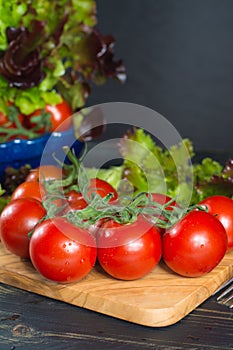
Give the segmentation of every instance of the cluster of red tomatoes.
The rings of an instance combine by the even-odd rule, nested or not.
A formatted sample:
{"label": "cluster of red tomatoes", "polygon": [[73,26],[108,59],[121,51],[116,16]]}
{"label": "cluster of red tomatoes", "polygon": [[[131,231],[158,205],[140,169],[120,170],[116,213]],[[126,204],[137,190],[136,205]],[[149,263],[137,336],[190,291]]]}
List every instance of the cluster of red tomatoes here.
{"label": "cluster of red tomatoes", "polygon": [[[62,102],[54,105],[46,104],[44,111],[40,110],[35,110],[32,114],[28,115],[24,115],[17,112],[17,116],[11,118],[10,111],[8,116],[1,112],[0,113],[0,127],[1,131],[0,134],[2,137],[6,136],[8,140],[11,140],[18,137],[23,138],[27,138],[27,130],[33,131],[38,135],[42,134],[46,131],[50,132],[57,131],[61,132],[67,130],[71,125],[71,119],[72,111],[68,103],[62,98]],[[46,113],[46,119],[43,119],[43,113]],[[11,103],[9,103],[9,107],[13,107]],[[16,108],[15,111],[19,111]],[[47,124],[47,127],[43,126]]]}
{"label": "cluster of red tomatoes", "polygon": [[[105,218],[104,215],[92,225],[85,227],[79,227],[69,220],[69,213],[82,215],[82,211],[86,213],[91,210],[85,196],[73,189],[65,193],[65,203],[55,203],[63,209],[53,217],[46,217],[47,212],[43,204],[43,199],[46,194],[46,188],[39,180],[39,174],[43,174],[43,180],[51,180],[61,178],[61,168],[54,166],[43,166],[32,171],[24,182],[16,188],[9,203],[3,210],[0,217],[0,235],[2,243],[12,253],[22,258],[30,259],[34,267],[46,278],[58,282],[64,283],[78,281],[89,273],[98,262],[105,272],[116,279],[131,280],[141,278],[152,271],[160,261],[164,261],[167,266],[174,272],[182,276],[197,277],[209,272],[218,265],[226,253],[233,249],[233,200],[224,196],[212,196],[202,201],[198,207],[186,212],[177,222],[165,230],[152,223],[148,216],[139,210],[133,220],[126,222],[119,222],[112,215]],[[118,194],[114,188],[107,182],[97,178],[91,178],[87,189],[88,197],[97,194],[102,198],[109,196],[108,206],[117,207]],[[165,210],[172,212],[178,205],[166,196],[158,194],[152,194],[151,199],[156,203],[162,204],[169,203]]]}

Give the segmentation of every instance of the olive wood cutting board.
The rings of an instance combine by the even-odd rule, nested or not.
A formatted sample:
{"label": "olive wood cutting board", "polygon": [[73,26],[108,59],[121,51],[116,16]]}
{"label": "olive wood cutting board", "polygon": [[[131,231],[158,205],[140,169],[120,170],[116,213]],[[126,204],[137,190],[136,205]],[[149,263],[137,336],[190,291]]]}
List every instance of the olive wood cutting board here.
{"label": "olive wood cutting board", "polygon": [[150,274],[141,279],[133,281],[120,281],[107,276],[98,264],[85,278],[78,282],[70,284],[57,284],[42,277],[33,267],[30,261],[25,261],[7,252],[0,242],[0,282],[28,291],[101,313],[134,323],[152,327],[159,327],[171,325],[177,322],[183,318],[214,293],[222,283],[228,280],[233,274],[233,252],[229,252],[215,269],[211,272],[201,277],[195,278],[191,278],[181,277],[173,273],[161,262]]}

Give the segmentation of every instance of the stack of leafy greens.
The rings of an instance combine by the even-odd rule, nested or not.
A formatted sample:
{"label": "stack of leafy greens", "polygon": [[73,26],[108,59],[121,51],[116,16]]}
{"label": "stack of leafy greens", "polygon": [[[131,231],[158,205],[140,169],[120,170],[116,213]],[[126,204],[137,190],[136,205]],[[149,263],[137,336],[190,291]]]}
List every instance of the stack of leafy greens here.
{"label": "stack of leafy greens", "polygon": [[165,150],[155,143],[152,137],[141,129],[135,129],[126,133],[122,138],[119,144],[119,150],[123,160],[122,164],[118,166],[113,166],[107,169],[88,169],[91,176],[97,172],[97,176],[110,182],[119,192],[135,194],[146,191],[166,194],[173,198],[179,197],[180,202],[185,202],[186,200],[191,204],[195,204],[208,196],[218,194],[233,197],[233,158],[229,159],[225,166],[209,157],[205,158],[199,163],[192,163],[195,155],[192,142],[188,139],[183,139],[181,143]]}
{"label": "stack of leafy greens", "polygon": [[22,114],[28,115],[36,110],[44,108],[46,104],[56,104],[61,102],[61,94],[74,111],[84,106],[91,89],[91,83],[100,84],[104,83],[108,77],[124,82],[126,77],[124,63],[120,60],[114,60],[114,39],[111,35],[103,36],[96,28],[97,21],[96,10],[96,4],[94,0],[26,0],[9,0],[0,2],[0,112],[9,115],[9,103],[17,107]]}

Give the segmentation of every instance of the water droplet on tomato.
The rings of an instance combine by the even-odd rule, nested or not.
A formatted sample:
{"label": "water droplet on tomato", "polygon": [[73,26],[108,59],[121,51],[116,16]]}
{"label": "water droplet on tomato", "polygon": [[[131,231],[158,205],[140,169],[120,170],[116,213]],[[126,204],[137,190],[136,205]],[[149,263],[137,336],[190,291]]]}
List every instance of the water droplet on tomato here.
{"label": "water droplet on tomato", "polygon": [[111,236],[111,231],[110,233],[107,229],[104,233],[104,237],[107,238]]}

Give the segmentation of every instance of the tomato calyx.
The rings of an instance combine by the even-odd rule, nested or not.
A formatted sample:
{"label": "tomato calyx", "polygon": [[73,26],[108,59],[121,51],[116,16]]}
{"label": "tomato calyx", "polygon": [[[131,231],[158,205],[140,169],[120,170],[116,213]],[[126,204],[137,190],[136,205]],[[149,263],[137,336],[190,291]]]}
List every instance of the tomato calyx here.
{"label": "tomato calyx", "polygon": [[[113,220],[117,223],[124,224],[135,222],[139,214],[144,215],[147,220],[158,227],[163,228],[167,228],[173,225],[184,216],[187,210],[177,205],[174,198],[172,198],[164,203],[159,203],[159,201],[155,201],[152,194],[145,192],[141,192],[125,205],[119,201],[115,204],[115,194],[111,191],[105,195],[102,192],[102,188],[98,188],[98,181],[103,181],[99,179],[89,178],[87,173],[81,162],[82,156],[79,160],[68,146],[64,146],[63,149],[72,164],[69,165],[65,164],[65,171],[67,171],[67,176],[63,179],[57,179],[45,183],[46,190],[48,194],[44,204],[47,210],[49,217],[55,216],[62,208],[56,208],[55,200],[60,198],[67,202],[67,198],[72,190],[82,195],[83,199],[88,205],[80,209],[68,211],[63,215],[72,223],[77,226],[85,228],[95,224],[101,220]],[[194,206],[188,209],[193,210]],[[202,206],[200,210],[205,210]],[[91,184],[96,181],[97,184]]]}
{"label": "tomato calyx", "polygon": [[[206,211],[205,207],[196,205],[188,208],[183,208],[176,204],[174,197],[161,203],[155,199],[154,194],[142,192],[135,196],[132,200],[124,202],[125,198],[121,201],[115,202],[117,195],[113,190],[105,193],[102,187],[98,183],[104,180],[96,178],[89,178],[87,172],[82,164],[82,159],[83,155],[78,159],[73,151],[67,146],[64,146],[63,149],[71,164],[61,164],[59,160],[54,157],[63,168],[67,175],[63,178],[45,182],[45,186],[47,194],[44,205],[50,218],[54,216],[63,209],[67,209],[69,195],[72,191],[76,192],[77,196],[85,201],[86,205],[79,209],[65,210],[62,215],[71,223],[79,227],[86,228],[97,223],[102,220],[113,220],[117,223],[124,224],[135,222],[139,214],[142,214],[151,224],[164,229],[167,229],[172,226],[183,217],[186,213],[195,209],[199,210]],[[56,207],[56,199],[60,199],[65,203],[63,208]]]}
{"label": "tomato calyx", "polygon": [[[128,205],[121,205],[121,203],[113,204],[109,203],[112,195],[111,192],[103,198],[97,194],[93,195],[92,201],[88,203],[87,207],[81,210],[75,210],[66,214],[67,220],[80,227],[87,227],[96,223],[102,220],[113,220],[119,224],[126,224],[135,222],[140,214],[141,214],[150,222],[158,227],[165,228],[172,226],[183,217],[186,212],[183,209],[176,206],[172,206],[172,210],[167,210],[167,208],[171,208],[171,204],[175,201],[172,199],[166,203],[162,204],[152,201],[148,193],[142,192],[135,197]],[[201,210],[204,210],[202,206]]]}

